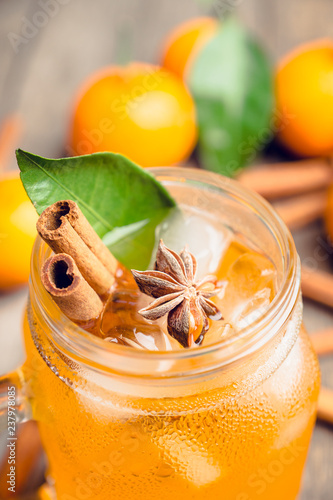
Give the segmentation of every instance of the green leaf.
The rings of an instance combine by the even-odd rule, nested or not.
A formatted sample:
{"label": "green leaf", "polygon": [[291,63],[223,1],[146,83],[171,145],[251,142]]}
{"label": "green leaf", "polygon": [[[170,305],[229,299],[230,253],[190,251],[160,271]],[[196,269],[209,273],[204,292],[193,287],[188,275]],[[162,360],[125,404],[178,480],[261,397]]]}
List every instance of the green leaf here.
{"label": "green leaf", "polygon": [[196,3],[201,6],[203,6],[207,8],[208,7],[214,6],[214,5],[216,1],[217,0],[196,0]]}
{"label": "green leaf", "polygon": [[72,158],[54,159],[47,159],[18,149],[16,154],[19,167],[21,171],[21,180],[39,215],[50,205],[60,200],[69,199],[77,202],[82,211],[101,238],[105,237],[107,245],[114,256],[128,268],[146,269],[149,263],[155,240],[155,228],[165,217],[171,208],[175,206],[175,202],[166,189],[148,172],[121,155],[110,153],[100,153]]}
{"label": "green leaf", "polygon": [[270,126],[274,103],[272,70],[266,56],[258,44],[235,19],[231,18],[221,23],[216,34],[201,51],[193,65],[188,82],[197,106],[199,129],[199,154],[205,168],[227,175],[231,175],[240,168],[253,160],[263,144],[269,140],[273,133]]}
{"label": "green leaf", "polygon": [[103,241],[108,248],[112,249],[112,253],[115,255],[121,255],[124,261],[131,263],[131,269],[138,269],[140,270],[147,269],[152,257],[152,253],[155,243],[155,230],[157,225],[161,222],[161,218],[158,213],[156,216],[124,227],[116,228],[112,231],[104,236]]}

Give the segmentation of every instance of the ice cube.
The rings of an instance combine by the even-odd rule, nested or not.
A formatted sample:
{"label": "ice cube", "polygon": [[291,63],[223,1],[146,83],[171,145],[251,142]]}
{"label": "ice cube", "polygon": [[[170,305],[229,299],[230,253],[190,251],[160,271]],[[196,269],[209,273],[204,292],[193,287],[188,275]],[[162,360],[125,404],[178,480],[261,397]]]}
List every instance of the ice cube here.
{"label": "ice cube", "polygon": [[265,256],[253,251],[251,252],[245,253],[238,258],[230,268],[227,274],[227,279],[242,297],[251,297],[257,292],[266,288],[270,288],[272,297],[274,295],[276,275],[276,270],[272,262]]}
{"label": "ice cube", "polygon": [[[214,274],[218,268],[220,262],[230,243],[232,234],[222,223],[215,219],[192,209],[186,208],[172,211],[170,215],[159,225],[156,231],[156,247],[152,255],[155,256],[159,240],[162,238],[166,246],[179,253],[184,247],[187,244],[191,253],[196,257],[198,265],[197,274],[197,279],[201,279],[208,274]],[[151,263],[151,268],[154,264],[154,259]]]}
{"label": "ice cube", "polygon": [[143,318],[138,312],[142,308],[148,305],[152,299],[135,290],[127,289],[116,289],[111,294],[102,316],[100,331],[105,341],[152,351],[165,351],[172,350],[178,347],[177,342],[170,338],[167,333],[166,317],[158,321],[150,321]]}
{"label": "ice cube", "polygon": [[203,343],[204,346],[221,341],[221,340],[225,340],[232,336],[234,332],[232,327],[230,323],[226,323],[222,321],[216,322],[212,321],[209,329],[204,338]]}
{"label": "ice cube", "polygon": [[222,309],[226,321],[230,322],[234,328],[239,329],[244,328],[259,318],[267,309],[274,296],[276,288],[276,270],[269,258],[254,251],[243,254],[231,265],[227,274],[227,284],[222,304]]}
{"label": "ice cube", "polygon": [[270,303],[270,292],[271,294],[269,287],[259,291],[252,297],[242,302],[235,308],[233,317],[232,318],[233,325],[238,329],[244,328],[248,326],[255,321],[260,318],[267,309]]}

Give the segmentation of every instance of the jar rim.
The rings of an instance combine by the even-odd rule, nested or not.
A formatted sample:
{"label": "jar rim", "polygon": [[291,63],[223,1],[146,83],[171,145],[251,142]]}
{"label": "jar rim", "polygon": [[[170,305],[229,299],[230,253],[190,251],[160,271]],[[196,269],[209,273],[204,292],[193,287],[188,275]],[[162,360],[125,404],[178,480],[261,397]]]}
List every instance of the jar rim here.
{"label": "jar rim", "polygon": [[[160,182],[189,183],[204,189],[227,193],[248,206],[260,216],[279,244],[283,258],[283,279],[276,295],[265,312],[249,325],[241,329],[235,337],[191,349],[172,351],[149,351],[107,342],[91,334],[72,322],[60,312],[52,299],[44,290],[40,278],[41,263],[51,254],[48,248],[38,235],[35,242],[31,258],[30,297],[34,310],[49,336],[52,331],[52,342],[67,355],[77,362],[101,371],[150,378],[166,378],[175,377],[185,373],[190,376],[204,371],[224,368],[257,351],[271,341],[283,327],[295,308],[300,292],[300,265],[294,242],[289,230],[270,204],[259,195],[243,186],[239,182],[221,175],[203,170],[184,167],[154,167],[148,169]],[[195,366],[189,366],[195,357]]]}

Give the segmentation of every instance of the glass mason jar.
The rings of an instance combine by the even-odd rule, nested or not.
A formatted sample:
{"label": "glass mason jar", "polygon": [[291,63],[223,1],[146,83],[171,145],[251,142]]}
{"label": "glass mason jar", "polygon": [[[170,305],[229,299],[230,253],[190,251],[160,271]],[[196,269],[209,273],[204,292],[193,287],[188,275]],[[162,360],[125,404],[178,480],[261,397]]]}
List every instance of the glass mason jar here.
{"label": "glass mason jar", "polygon": [[269,255],[277,270],[279,284],[277,293],[268,310],[234,337],[214,344],[194,349],[164,352],[150,352],[106,342],[84,331],[64,317],[42,287],[39,271],[50,251],[38,237],[33,251],[29,300],[24,325],[27,360],[18,371],[3,380],[3,386],[16,384],[21,418],[32,418],[37,421],[48,460],[48,480],[55,499],[62,500],[124,500],[209,500],[221,498],[225,500],[296,500],[314,423],[320,379],[317,359],[302,325],[302,304],[300,292],[300,264],[291,235],[269,204],[234,181],[205,171],[177,168],[153,168],[152,172],[167,188],[179,203],[212,213]]}

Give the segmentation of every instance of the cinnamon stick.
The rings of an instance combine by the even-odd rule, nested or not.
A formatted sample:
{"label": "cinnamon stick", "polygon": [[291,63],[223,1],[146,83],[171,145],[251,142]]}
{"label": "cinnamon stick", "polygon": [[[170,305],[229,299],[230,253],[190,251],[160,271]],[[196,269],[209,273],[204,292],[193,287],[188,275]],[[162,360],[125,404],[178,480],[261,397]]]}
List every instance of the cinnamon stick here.
{"label": "cinnamon stick", "polygon": [[317,414],[319,419],[323,420],[329,423],[333,424],[333,391],[329,389],[322,387],[320,393],[319,397]]}
{"label": "cinnamon stick", "polygon": [[288,162],[272,164],[253,170],[246,170],[238,176],[238,180],[247,187],[257,192],[266,198],[271,200],[273,199],[295,195],[320,189],[328,186],[332,182],[333,176],[333,170],[327,159],[319,159]]}
{"label": "cinnamon stick", "polygon": [[114,274],[117,262],[98,236],[93,229],[75,202],[68,200],[64,200],[55,203],[46,209],[39,218],[37,224],[37,228],[38,232],[43,239],[52,249],[56,253],[65,253],[73,257],[80,271],[85,279],[94,290],[100,295],[105,295],[110,288],[114,280]]}
{"label": "cinnamon stick", "polygon": [[333,328],[328,328],[315,332],[310,335],[311,341],[315,350],[318,355],[325,355],[333,353]]}
{"label": "cinnamon stick", "polygon": [[302,277],[301,281],[302,289],[303,296],[306,297],[330,307],[333,307],[333,275],[330,273],[324,271],[312,270],[303,265],[302,270]]}
{"label": "cinnamon stick", "polygon": [[86,322],[98,317],[102,311],[103,305],[101,300],[97,294],[90,286],[81,274],[72,257],[64,253],[51,256],[44,264],[41,275],[42,282],[45,288],[65,315],[70,319],[76,322]]}
{"label": "cinnamon stick", "polygon": [[57,204],[61,210],[66,210],[66,217],[74,229],[88,247],[96,256],[108,270],[112,274],[114,274],[117,264],[116,260],[89,223],[81,211],[76,203],[70,200],[63,202],[58,202]]}
{"label": "cinnamon stick", "polygon": [[291,230],[298,229],[316,220],[322,216],[325,210],[327,201],[327,195],[326,191],[318,191],[320,192],[309,193],[278,202],[273,205],[277,212]]}

